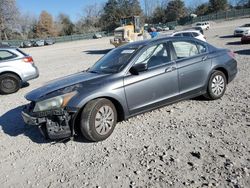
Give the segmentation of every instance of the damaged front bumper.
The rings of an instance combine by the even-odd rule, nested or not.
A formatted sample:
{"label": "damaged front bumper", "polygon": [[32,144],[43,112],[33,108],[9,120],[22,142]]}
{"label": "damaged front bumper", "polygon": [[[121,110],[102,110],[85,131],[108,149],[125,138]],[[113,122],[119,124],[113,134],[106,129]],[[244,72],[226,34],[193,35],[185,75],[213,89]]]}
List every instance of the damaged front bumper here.
{"label": "damaged front bumper", "polygon": [[39,112],[35,113],[31,111],[34,110],[30,108],[30,105],[28,105],[23,109],[22,113],[22,117],[26,125],[37,126],[44,137],[54,140],[67,138],[72,137],[74,133],[71,126],[70,126],[74,116],[76,114],[77,110],[61,109],[57,109],[43,112]]}

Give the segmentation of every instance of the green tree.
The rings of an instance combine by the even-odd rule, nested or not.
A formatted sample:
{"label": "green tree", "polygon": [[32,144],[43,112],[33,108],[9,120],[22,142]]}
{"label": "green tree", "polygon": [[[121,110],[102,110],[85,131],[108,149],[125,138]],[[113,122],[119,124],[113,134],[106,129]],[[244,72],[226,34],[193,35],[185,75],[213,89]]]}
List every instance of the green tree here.
{"label": "green tree", "polygon": [[100,20],[100,24],[103,28],[104,29],[109,30],[109,31],[114,29],[115,28],[119,25],[119,21],[120,15],[118,8],[118,4],[117,0],[108,0],[108,1],[105,5],[103,11],[104,11],[102,15]]}
{"label": "green tree", "polygon": [[196,14],[199,16],[201,16],[209,13],[209,4],[207,3],[205,3],[200,5],[196,8],[195,13]]}
{"label": "green tree", "polygon": [[186,10],[184,2],[181,0],[173,0],[169,2],[165,11],[166,16],[164,20],[166,22],[179,20],[181,18],[186,16]]}
{"label": "green tree", "polygon": [[210,12],[214,12],[223,11],[227,9],[228,5],[228,1],[226,0],[209,0]]}
{"label": "green tree", "polygon": [[137,0],[118,0],[118,2],[120,6],[120,10],[123,14],[125,16],[131,16],[138,15],[142,15],[142,10],[140,4],[141,3]]}
{"label": "green tree", "polygon": [[103,9],[103,14],[101,15],[100,24],[101,24],[103,29],[110,31],[114,30],[114,29],[120,25],[120,19],[124,17],[135,16],[133,15],[138,15],[142,16],[142,10],[140,6],[140,4],[138,0],[108,0]]}
{"label": "green tree", "polygon": [[152,18],[152,23],[160,23],[164,22],[165,16],[166,16],[165,11],[165,9],[161,7],[158,7],[154,10]]}
{"label": "green tree", "polygon": [[59,35],[63,36],[68,35],[72,35],[74,31],[74,25],[70,19],[68,15],[62,14],[60,14],[58,18],[58,27],[59,27],[58,29]]}

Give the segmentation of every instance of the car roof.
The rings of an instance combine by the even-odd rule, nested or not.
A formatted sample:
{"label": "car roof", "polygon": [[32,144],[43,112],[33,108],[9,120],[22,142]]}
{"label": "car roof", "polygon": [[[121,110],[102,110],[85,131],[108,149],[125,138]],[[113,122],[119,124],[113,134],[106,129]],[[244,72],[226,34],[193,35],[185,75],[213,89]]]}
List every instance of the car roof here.
{"label": "car roof", "polygon": [[201,34],[200,33],[200,32],[196,30],[192,29],[188,30],[186,30],[174,32],[173,34],[185,33],[189,33],[193,32]]}
{"label": "car roof", "polygon": [[204,21],[202,22],[198,22],[195,24],[204,23],[210,23],[208,21]]}

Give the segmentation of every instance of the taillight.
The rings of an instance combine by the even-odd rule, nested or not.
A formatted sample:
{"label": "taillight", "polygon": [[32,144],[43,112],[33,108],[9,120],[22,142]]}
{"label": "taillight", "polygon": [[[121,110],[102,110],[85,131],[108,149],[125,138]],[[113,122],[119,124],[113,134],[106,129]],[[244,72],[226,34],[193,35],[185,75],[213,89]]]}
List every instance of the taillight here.
{"label": "taillight", "polygon": [[231,49],[229,52],[228,50],[228,55],[233,58],[235,59],[236,55]]}
{"label": "taillight", "polygon": [[29,56],[24,58],[23,57],[23,61],[26,63],[33,63],[33,58]]}

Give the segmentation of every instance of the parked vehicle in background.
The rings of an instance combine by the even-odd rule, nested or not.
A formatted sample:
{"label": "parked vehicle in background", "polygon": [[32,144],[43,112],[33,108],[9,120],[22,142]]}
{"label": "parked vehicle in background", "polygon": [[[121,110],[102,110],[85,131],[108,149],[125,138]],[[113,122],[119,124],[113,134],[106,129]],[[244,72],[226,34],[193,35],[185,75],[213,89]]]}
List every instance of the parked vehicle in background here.
{"label": "parked vehicle in background", "polygon": [[55,44],[55,40],[51,38],[48,38],[44,40],[44,44],[47,45],[51,45]]}
{"label": "parked vehicle in background", "polygon": [[113,131],[117,122],[122,121],[138,114],[172,103],[185,99],[203,95],[212,100],[220,99],[224,94],[226,90],[227,84],[233,80],[237,73],[237,63],[234,57],[234,53],[229,50],[223,49],[219,49],[209,44],[191,37],[166,37],[134,42],[114,49],[108,53],[89,69],[54,81],[27,94],[26,99],[31,102],[25,108],[22,113],[23,118],[26,124],[40,127],[43,134],[51,139],[60,139],[70,137],[82,133],[88,140],[95,141],[100,141],[109,137]]}
{"label": "parked vehicle in background", "polygon": [[172,34],[172,36],[177,37],[192,37],[200,40],[206,42],[206,40],[205,36],[198,31],[196,30],[186,30],[182,31],[179,31]]}
{"label": "parked vehicle in background", "polygon": [[122,25],[114,30],[114,38],[110,40],[110,44],[114,45],[116,47],[132,42],[143,40],[144,28],[142,24],[142,21],[140,16],[131,16],[129,17],[121,18],[120,23]]}
{"label": "parked vehicle in background", "polygon": [[40,75],[39,74],[37,67],[35,65],[32,57],[24,53],[24,52],[17,48],[11,47],[1,47],[0,45],[0,93],[3,94],[10,94],[15,92],[19,90],[23,83],[36,78]]}
{"label": "parked vehicle in background", "polygon": [[45,44],[45,40],[36,40],[38,41],[33,41],[32,44],[32,46],[37,47],[44,46]]}
{"label": "parked vehicle in background", "polygon": [[96,33],[93,35],[93,39],[98,39],[102,38],[102,35],[98,33]]}
{"label": "parked vehicle in background", "polygon": [[240,36],[240,37],[244,35],[244,33],[250,31],[250,24],[245,24],[241,26],[236,28],[234,31],[234,36]]}
{"label": "parked vehicle in background", "polygon": [[163,28],[159,26],[157,28],[156,26],[156,31],[159,32],[163,31]]}
{"label": "parked vehicle in background", "polygon": [[32,42],[30,41],[23,41],[22,43],[21,41],[20,48],[27,48],[32,47]]}
{"label": "parked vehicle in background", "polygon": [[11,45],[7,42],[0,42],[0,46],[4,47],[3,46],[9,47]]}
{"label": "parked vehicle in background", "polygon": [[246,44],[250,43],[250,33],[249,32],[245,32],[241,38],[241,42],[242,44]]}
{"label": "parked vehicle in background", "polygon": [[204,32],[202,28],[198,26],[196,27],[195,27],[184,29],[187,30],[196,30],[200,32],[200,33],[204,35]]}
{"label": "parked vehicle in background", "polygon": [[169,30],[175,30],[176,26],[174,25],[170,25],[169,28]]}
{"label": "parked vehicle in background", "polygon": [[203,29],[201,30],[206,30],[210,29],[210,23],[208,22],[199,22],[195,24],[195,27],[200,27]]}
{"label": "parked vehicle in background", "polygon": [[170,28],[166,26],[167,27],[163,27],[163,31],[169,31],[170,29]]}

